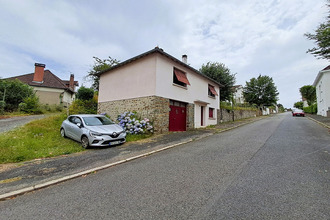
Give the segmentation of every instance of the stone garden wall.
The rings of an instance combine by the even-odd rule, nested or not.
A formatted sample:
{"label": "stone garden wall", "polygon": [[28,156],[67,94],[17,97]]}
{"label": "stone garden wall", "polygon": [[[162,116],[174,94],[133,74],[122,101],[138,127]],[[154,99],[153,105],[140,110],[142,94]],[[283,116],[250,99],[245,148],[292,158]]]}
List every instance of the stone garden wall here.
{"label": "stone garden wall", "polygon": [[[248,110],[234,110],[234,120],[238,120],[246,118],[255,117],[256,117],[259,115],[258,111]],[[223,109],[219,109],[218,112],[217,117],[218,115],[218,123],[227,122],[233,121],[233,114],[231,110]]]}

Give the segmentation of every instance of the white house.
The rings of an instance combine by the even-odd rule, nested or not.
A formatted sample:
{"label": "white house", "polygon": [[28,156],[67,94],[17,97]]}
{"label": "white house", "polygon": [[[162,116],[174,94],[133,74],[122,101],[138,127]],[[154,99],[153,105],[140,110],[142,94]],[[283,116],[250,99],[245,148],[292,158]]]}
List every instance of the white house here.
{"label": "white house", "polygon": [[330,117],[330,65],[325,68],[319,72],[313,84],[316,88],[317,104],[318,110],[317,114],[320,115],[327,117]]}
{"label": "white house", "polygon": [[217,124],[217,117],[219,106],[220,84],[204,75],[187,64],[187,56],[183,54],[181,61],[166,53],[161,49],[157,47],[156,48],[125,61],[101,73],[99,86],[98,109],[99,113],[107,113],[112,119],[116,119],[118,115],[127,111],[135,111],[142,117],[147,117],[154,121],[154,127],[156,132],[169,131],[184,131],[191,128],[198,128]]}
{"label": "white house", "polygon": [[62,80],[55,75],[49,70],[45,69],[45,64],[35,63],[35,69],[34,73],[30,73],[9,78],[6,79],[12,80],[17,79],[26,84],[27,84],[33,88],[39,98],[40,103],[45,104],[54,105],[62,105],[66,107],[72,103],[75,98],[75,90],[76,86],[79,86],[78,81],[74,81],[74,76],[72,73],[69,80]]}
{"label": "white house", "polygon": [[233,86],[233,94],[234,102],[238,104],[244,104],[245,101],[243,93],[243,86],[241,85],[237,85]]}

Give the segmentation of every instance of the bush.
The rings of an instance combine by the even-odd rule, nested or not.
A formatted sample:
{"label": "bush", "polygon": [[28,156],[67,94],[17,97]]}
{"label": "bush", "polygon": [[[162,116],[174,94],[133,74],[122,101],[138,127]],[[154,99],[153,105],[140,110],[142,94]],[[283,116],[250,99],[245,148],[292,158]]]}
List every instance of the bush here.
{"label": "bush", "polygon": [[77,92],[77,99],[81,100],[85,100],[85,101],[93,99],[94,95],[94,90],[90,88],[87,88],[83,86],[82,87],[81,86]]}
{"label": "bush", "polygon": [[63,107],[62,105],[58,105],[54,104],[55,105],[43,104],[45,105],[41,105],[41,108],[43,112],[61,112],[63,111]]}
{"label": "bush", "polygon": [[18,109],[19,104],[23,102],[25,98],[32,96],[33,96],[34,93],[33,88],[26,84],[25,84],[18,80],[5,80],[1,79],[0,82],[0,94],[1,100],[4,96],[4,100],[6,104],[4,108],[5,111],[14,111]]}
{"label": "bush", "polygon": [[0,101],[0,114],[4,114],[4,109],[6,104],[5,101]]}
{"label": "bush", "polygon": [[24,99],[22,103],[19,104],[19,110],[26,113],[41,114],[42,112],[40,108],[39,99],[35,94]]}
{"label": "bush", "polygon": [[97,112],[97,102],[96,98],[94,98],[90,100],[82,100],[78,99],[73,102],[70,106],[69,109],[69,113],[70,115],[75,114],[96,114]]}
{"label": "bush", "polygon": [[316,114],[317,112],[317,104],[313,104],[313,105],[306,107],[303,108],[304,112],[307,113],[312,114]]}
{"label": "bush", "polygon": [[129,134],[140,134],[153,133],[153,128],[152,124],[149,119],[145,118],[141,120],[137,115],[136,113],[130,112],[126,112],[118,116],[117,120],[120,126]]}

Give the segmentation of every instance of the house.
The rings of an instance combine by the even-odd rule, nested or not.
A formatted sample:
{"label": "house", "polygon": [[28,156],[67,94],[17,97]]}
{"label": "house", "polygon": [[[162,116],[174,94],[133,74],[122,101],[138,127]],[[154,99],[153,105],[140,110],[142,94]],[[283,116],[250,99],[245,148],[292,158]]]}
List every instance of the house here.
{"label": "house", "polygon": [[317,114],[320,115],[327,117],[330,117],[330,65],[325,68],[319,72],[313,84],[316,88],[317,104]]}
{"label": "house", "polygon": [[203,127],[217,124],[217,117],[220,104],[219,100],[220,90],[220,84],[196,70],[187,64],[187,56],[183,55],[181,61],[166,53],[160,48],[156,48],[125,61],[111,68],[100,73],[100,78],[98,104],[98,111],[101,113],[107,113],[112,119],[116,119],[118,115],[128,111],[136,111],[142,118],[146,117],[153,121],[155,132],[178,131],[185,131],[189,129]]}
{"label": "house", "polygon": [[49,70],[45,70],[45,64],[35,63],[35,69],[34,73],[30,73],[9,78],[6,79],[17,79],[24,83],[28,84],[30,86],[35,90],[36,94],[39,98],[40,103],[45,104],[54,105],[52,104],[60,105],[60,104],[66,107],[71,104],[75,97],[75,87],[79,86],[78,81],[74,81],[74,76],[72,73],[69,80],[62,80],[55,75]]}
{"label": "house", "polygon": [[241,85],[237,85],[233,86],[233,95],[234,103],[239,104],[244,104],[245,100],[243,94],[243,86]]}

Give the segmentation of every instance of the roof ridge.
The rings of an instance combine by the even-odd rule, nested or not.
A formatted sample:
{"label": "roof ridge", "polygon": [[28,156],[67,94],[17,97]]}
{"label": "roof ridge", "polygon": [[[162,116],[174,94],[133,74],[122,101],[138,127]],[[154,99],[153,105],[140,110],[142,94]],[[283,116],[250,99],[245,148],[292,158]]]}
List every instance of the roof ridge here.
{"label": "roof ridge", "polygon": [[55,76],[55,79],[59,81],[61,85],[65,87],[65,88],[70,90],[73,91],[70,87],[67,87],[65,83],[64,83],[62,79],[61,79],[50,71],[51,70],[46,69],[45,72],[48,71],[54,78]]}

